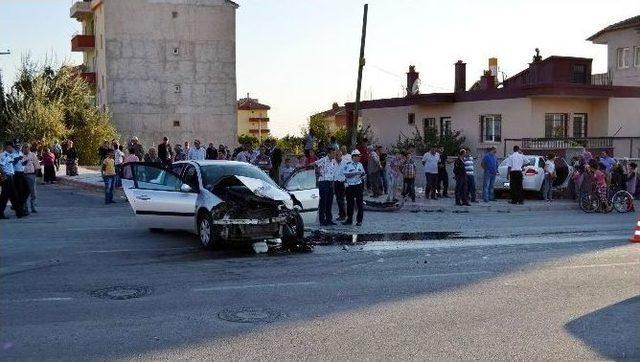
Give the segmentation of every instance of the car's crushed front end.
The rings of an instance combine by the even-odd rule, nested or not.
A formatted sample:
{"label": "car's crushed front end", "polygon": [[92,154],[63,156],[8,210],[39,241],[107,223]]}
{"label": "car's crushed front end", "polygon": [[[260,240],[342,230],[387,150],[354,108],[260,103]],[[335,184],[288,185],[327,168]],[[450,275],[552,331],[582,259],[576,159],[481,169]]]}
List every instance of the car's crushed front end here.
{"label": "car's crushed front end", "polygon": [[264,181],[248,177],[231,175],[224,178],[209,190],[223,201],[211,209],[212,217],[212,223],[217,230],[220,238],[226,242],[252,242],[258,240],[281,239],[290,239],[302,233],[296,227],[303,227],[298,222],[299,217],[294,206],[294,202],[288,193]]}

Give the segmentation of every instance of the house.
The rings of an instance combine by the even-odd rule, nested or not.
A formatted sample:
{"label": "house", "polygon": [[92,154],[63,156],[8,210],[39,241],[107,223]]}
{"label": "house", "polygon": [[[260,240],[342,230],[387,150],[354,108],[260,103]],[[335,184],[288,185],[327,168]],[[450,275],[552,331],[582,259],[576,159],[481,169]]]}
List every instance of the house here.
{"label": "house", "polygon": [[250,98],[249,94],[246,95],[248,96],[237,101],[237,124],[238,136],[245,135],[250,135],[254,136],[260,140],[269,136],[270,134],[268,111],[270,110],[270,106],[260,103],[258,99]]}
{"label": "house", "polygon": [[320,117],[323,119],[328,131],[332,134],[334,134],[340,129],[346,128],[346,116],[345,107],[340,105],[335,101],[332,105],[331,109],[315,114],[311,117]]}
{"label": "house", "polygon": [[607,48],[608,72],[600,76],[599,81],[604,84],[617,85],[638,86],[640,83],[640,15],[639,15],[611,25],[601,30],[587,39],[595,44],[606,44]]}
{"label": "house", "polygon": [[[380,143],[387,145],[395,143],[399,134],[409,135],[417,128],[422,131],[431,128],[442,134],[457,130],[462,130],[471,149],[479,152],[496,145],[504,155],[516,143],[529,152],[548,152],[552,150],[561,153],[567,148],[578,145],[594,151],[606,150],[618,156],[640,157],[640,84],[634,76],[627,75],[626,68],[611,70],[613,82],[602,82],[603,75],[592,77],[591,68],[592,59],[566,56],[551,56],[543,59],[537,50],[531,63],[523,70],[499,83],[497,75],[497,59],[490,58],[488,69],[470,89],[466,89],[466,65],[462,60],[454,64],[454,91],[449,93],[414,94],[410,92],[404,97],[364,101],[360,104],[362,124],[370,127]],[[637,29],[636,24],[623,29],[608,27],[589,39],[608,42],[610,47],[618,47],[625,42],[630,42],[628,48],[633,49],[632,43],[640,44],[640,35],[636,32],[634,41],[626,31]],[[407,75],[407,89],[410,89],[419,73],[411,66]],[[347,123],[352,124],[354,103],[346,103]]]}
{"label": "house", "polygon": [[113,121],[119,133],[125,138],[138,137],[147,145],[159,143],[164,135],[177,142],[198,138],[228,144],[235,143],[236,127],[235,15],[238,4],[228,0],[176,1],[120,0],[73,1],[69,16],[82,23],[82,33],[74,35],[71,40],[71,50],[83,53],[81,76],[95,88],[95,105],[111,112]]}

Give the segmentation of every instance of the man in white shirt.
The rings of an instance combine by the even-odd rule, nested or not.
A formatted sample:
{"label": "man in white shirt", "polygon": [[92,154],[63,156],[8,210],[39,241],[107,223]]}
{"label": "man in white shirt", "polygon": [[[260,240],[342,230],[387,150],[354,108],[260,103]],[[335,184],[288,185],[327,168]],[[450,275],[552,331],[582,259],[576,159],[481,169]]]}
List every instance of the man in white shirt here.
{"label": "man in white shirt", "polygon": [[424,166],[425,175],[426,179],[426,183],[425,198],[437,199],[438,170],[438,164],[440,160],[440,156],[438,152],[436,152],[436,149],[433,145],[428,153],[423,154],[422,163]]}
{"label": "man in white shirt", "polygon": [[201,145],[200,141],[196,139],[193,144],[194,146],[189,149],[188,154],[188,159],[191,160],[205,160],[206,156],[206,151]]}
{"label": "man in white shirt", "polygon": [[319,221],[322,226],[336,225],[333,221],[332,215],[333,183],[335,176],[335,168],[337,167],[335,159],[335,150],[328,148],[327,155],[313,163],[319,173],[318,184],[320,200],[319,201]]}
{"label": "man in white shirt", "polygon": [[14,179],[15,169],[14,165],[22,160],[16,159],[14,155],[14,148],[12,142],[6,142],[4,151],[0,153],[0,168],[2,168],[2,186],[0,194],[0,219],[5,219],[7,218],[4,213],[8,201],[11,200],[12,205],[14,206],[15,212],[18,218],[24,217],[26,215],[22,209],[22,204],[19,202],[18,195],[15,190]]}
{"label": "man in white shirt", "polygon": [[522,171],[527,162],[527,158],[523,155],[519,146],[515,145],[513,148],[513,152],[507,159],[508,172],[507,177],[510,182],[511,204],[523,204],[524,200],[523,191],[523,176]]}

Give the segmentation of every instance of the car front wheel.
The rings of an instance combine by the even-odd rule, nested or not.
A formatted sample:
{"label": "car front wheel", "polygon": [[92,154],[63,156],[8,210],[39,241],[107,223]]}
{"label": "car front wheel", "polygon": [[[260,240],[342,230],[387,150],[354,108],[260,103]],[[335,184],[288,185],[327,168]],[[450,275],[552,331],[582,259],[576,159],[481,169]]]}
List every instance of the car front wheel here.
{"label": "car front wheel", "polygon": [[198,233],[201,244],[204,248],[211,250],[215,249],[219,247],[219,237],[213,224],[211,215],[208,213],[204,213],[199,217],[198,224]]}

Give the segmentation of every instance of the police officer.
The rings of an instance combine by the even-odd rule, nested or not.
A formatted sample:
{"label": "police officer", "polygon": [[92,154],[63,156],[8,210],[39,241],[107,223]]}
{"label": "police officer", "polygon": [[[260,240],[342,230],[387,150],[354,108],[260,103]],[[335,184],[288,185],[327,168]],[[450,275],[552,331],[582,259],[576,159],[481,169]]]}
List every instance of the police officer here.
{"label": "police officer", "polygon": [[16,163],[20,162],[20,159],[16,159],[14,155],[15,150],[12,142],[5,142],[5,150],[0,155],[0,167],[2,170],[2,175],[0,178],[2,181],[2,189],[0,193],[0,219],[5,219],[7,218],[4,213],[8,201],[10,200],[14,208],[17,217],[20,218],[25,216],[21,206],[23,206],[18,199],[14,184],[14,177],[15,171],[14,167]]}
{"label": "police officer", "polygon": [[363,185],[366,173],[360,159],[361,153],[356,149],[351,153],[352,160],[346,163],[343,168],[343,173],[345,177],[347,209],[347,219],[341,224],[346,225],[352,225],[354,209],[357,205],[358,210],[356,220],[356,225],[360,226],[363,220]]}

